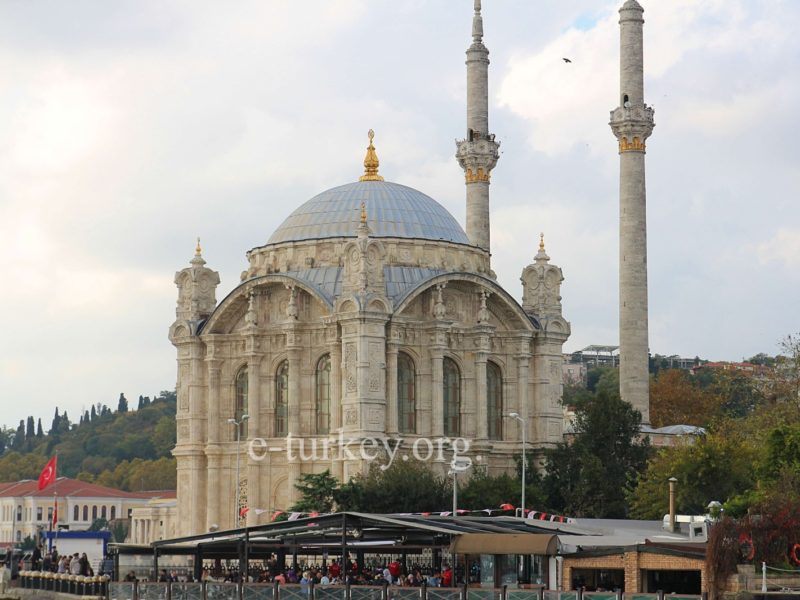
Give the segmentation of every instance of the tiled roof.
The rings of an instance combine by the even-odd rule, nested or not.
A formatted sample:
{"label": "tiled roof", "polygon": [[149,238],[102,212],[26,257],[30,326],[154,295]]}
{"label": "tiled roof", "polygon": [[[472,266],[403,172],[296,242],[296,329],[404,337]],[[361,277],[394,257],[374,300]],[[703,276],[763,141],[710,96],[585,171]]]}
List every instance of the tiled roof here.
{"label": "tiled roof", "polygon": [[23,480],[18,482],[0,483],[0,498],[7,497],[44,497],[51,498],[55,495],[62,497],[92,497],[144,499],[149,498],[170,498],[175,497],[176,492],[172,490],[156,491],[128,492],[78,480],[64,477],[59,477],[54,483],[42,490],[38,490],[38,480]]}
{"label": "tiled roof", "polygon": [[461,227],[452,215],[436,201],[418,190],[395,183],[382,181],[359,181],[330,189],[317,195],[296,209],[269,238],[267,244],[341,237],[356,237],[361,213],[361,202],[365,204],[371,237],[387,237],[440,240],[470,245],[469,240]]}

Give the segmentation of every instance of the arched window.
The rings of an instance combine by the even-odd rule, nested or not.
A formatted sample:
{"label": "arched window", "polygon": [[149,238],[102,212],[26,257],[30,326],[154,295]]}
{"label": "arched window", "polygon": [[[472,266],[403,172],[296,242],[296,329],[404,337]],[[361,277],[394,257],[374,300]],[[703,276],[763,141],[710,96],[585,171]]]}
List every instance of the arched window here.
{"label": "arched window", "polygon": [[93,521],[97,519],[98,517],[98,513],[97,506],[95,505],[93,505],[92,510],[92,519]]}
{"label": "arched window", "polygon": [[400,433],[416,434],[416,403],[415,370],[414,364],[411,358],[405,353],[399,353],[397,361],[397,382],[398,420],[398,429]]}
{"label": "arched window", "polygon": [[495,364],[491,362],[487,362],[486,368],[487,412],[488,426],[487,430],[489,439],[494,440],[501,440],[503,429],[503,416],[502,375],[499,367]]}
{"label": "arched window", "polygon": [[288,406],[289,366],[288,361],[283,361],[277,371],[276,378],[275,401],[275,436],[280,438],[288,435]]}
{"label": "arched window", "polygon": [[101,517],[102,519],[106,519],[107,517],[107,510],[105,505],[101,507]]}
{"label": "arched window", "polygon": [[[248,369],[246,365],[237,372],[235,382],[235,395],[234,418],[240,424],[241,430],[240,434],[241,438],[247,438],[247,421],[242,421],[242,416],[248,413]],[[236,436],[235,428],[232,435]]]}
{"label": "arched window", "polygon": [[80,507],[77,505],[75,505],[73,511],[73,521],[77,521],[79,520],[80,512]]}
{"label": "arched window", "polygon": [[83,507],[82,514],[82,519],[83,521],[87,521],[89,520],[88,511],[88,505],[84,505]]}
{"label": "arched window", "polygon": [[316,434],[328,434],[330,431],[330,397],[331,383],[330,379],[331,371],[331,362],[330,355],[325,355],[318,361],[316,371]]}
{"label": "arched window", "polygon": [[458,367],[452,359],[448,358],[444,358],[443,363],[443,398],[444,434],[447,436],[460,436],[460,372]]}
{"label": "arched window", "polygon": [[110,520],[114,520],[116,517],[116,506],[111,506],[110,511]]}

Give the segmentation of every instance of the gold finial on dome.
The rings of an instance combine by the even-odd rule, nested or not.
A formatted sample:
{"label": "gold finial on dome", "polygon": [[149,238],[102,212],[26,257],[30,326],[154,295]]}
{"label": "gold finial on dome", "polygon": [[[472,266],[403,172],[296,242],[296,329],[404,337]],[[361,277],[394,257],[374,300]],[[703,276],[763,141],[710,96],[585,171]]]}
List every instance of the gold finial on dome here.
{"label": "gold finial on dome", "polygon": [[200,256],[201,254],[201,248],[200,241],[200,237],[197,237],[197,241],[195,251],[195,256]]}
{"label": "gold finial on dome", "polygon": [[359,181],[382,181],[385,179],[378,174],[379,161],[373,144],[374,132],[371,128],[368,133],[369,143],[364,161],[365,172],[359,179]]}
{"label": "gold finial on dome", "polygon": [[540,234],[540,240],[539,247],[540,251],[545,251],[544,236],[543,232],[541,233]]}

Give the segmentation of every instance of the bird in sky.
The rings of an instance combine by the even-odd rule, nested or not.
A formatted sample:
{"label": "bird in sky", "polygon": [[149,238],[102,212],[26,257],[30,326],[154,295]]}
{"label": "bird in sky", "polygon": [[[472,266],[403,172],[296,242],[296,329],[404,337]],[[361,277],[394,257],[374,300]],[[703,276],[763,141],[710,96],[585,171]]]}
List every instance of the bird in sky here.
{"label": "bird in sky", "polygon": [[565,57],[561,59],[566,63],[572,63],[572,61],[568,58]]}

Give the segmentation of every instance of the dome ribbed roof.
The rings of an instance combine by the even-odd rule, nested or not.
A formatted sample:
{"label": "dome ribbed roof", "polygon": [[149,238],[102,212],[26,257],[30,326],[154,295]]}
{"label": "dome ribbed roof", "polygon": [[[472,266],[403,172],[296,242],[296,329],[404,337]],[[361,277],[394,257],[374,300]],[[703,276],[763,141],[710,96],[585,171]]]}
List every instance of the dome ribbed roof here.
{"label": "dome ribbed roof", "polygon": [[465,244],[470,243],[462,228],[451,214],[435,200],[415,189],[395,183],[383,181],[360,181],[329,189],[312,198],[295,210],[268,239],[268,244],[340,237],[356,237],[360,218],[361,202],[365,204],[371,236],[439,240]]}

